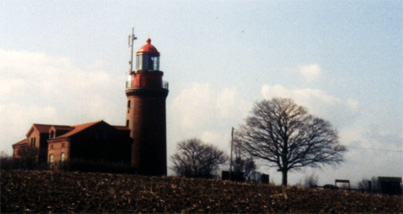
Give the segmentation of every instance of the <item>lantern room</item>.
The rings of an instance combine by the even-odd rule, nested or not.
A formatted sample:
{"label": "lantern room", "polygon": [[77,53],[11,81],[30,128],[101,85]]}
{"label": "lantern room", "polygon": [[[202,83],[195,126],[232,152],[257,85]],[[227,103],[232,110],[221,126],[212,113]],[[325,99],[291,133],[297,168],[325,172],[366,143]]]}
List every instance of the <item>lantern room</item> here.
{"label": "lantern room", "polygon": [[140,87],[157,88],[167,88],[168,87],[167,83],[162,81],[163,72],[158,69],[160,69],[159,65],[160,61],[160,54],[156,48],[151,44],[151,38],[147,38],[145,46],[144,44],[136,53],[136,67],[133,72],[132,70],[129,74],[128,80],[126,84],[126,88],[136,88]]}
{"label": "lantern room", "polygon": [[139,49],[140,50],[136,52],[136,71],[158,71],[159,69],[160,54],[156,48],[152,45],[151,44],[151,40],[149,37],[146,41],[147,43]]}

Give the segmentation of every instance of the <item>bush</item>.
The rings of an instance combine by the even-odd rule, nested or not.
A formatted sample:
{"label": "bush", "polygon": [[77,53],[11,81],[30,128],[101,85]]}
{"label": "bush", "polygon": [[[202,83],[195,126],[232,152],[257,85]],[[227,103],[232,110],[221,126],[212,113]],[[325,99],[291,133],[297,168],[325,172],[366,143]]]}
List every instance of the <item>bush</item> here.
{"label": "bush", "polygon": [[200,140],[195,138],[180,142],[177,146],[177,151],[171,158],[173,165],[172,170],[179,176],[201,178],[212,178],[218,174],[216,174],[220,167],[225,164],[228,158],[223,151],[212,145],[206,144]]}
{"label": "bush", "polygon": [[0,158],[0,168],[3,170],[17,169],[18,164],[13,159],[13,157],[9,156],[5,156],[1,155]]}
{"label": "bush", "polygon": [[136,170],[131,167],[130,164],[122,162],[108,162],[101,160],[97,161],[93,160],[75,159],[72,160],[64,162],[62,166],[60,165],[62,164],[55,165],[55,168],[58,168],[65,171],[71,171],[90,172],[94,172],[115,173],[132,174],[136,173]]}
{"label": "bush", "polygon": [[318,186],[319,177],[316,175],[312,174],[309,176],[305,177],[304,182],[304,187],[309,187],[307,188],[316,187]]}
{"label": "bush", "polygon": [[[117,162],[113,163],[113,162],[87,160],[80,159],[77,159],[64,162],[63,165],[59,163],[53,163],[52,169],[56,169],[66,171],[96,172],[118,173],[129,174],[135,174],[136,170],[131,167],[129,163]],[[0,158],[1,170],[49,170],[50,168],[48,164],[46,163],[39,164],[34,161],[25,159],[15,159],[11,156],[8,155],[3,152],[0,152]]]}
{"label": "bush", "polygon": [[0,151],[0,161],[1,169],[4,170],[14,169],[23,170],[46,170],[48,169],[48,165],[46,163],[42,163],[38,162],[37,158],[37,154],[38,150],[34,148],[28,147],[21,150],[19,150],[19,156],[22,157],[17,159],[10,155],[9,155],[3,151]]}

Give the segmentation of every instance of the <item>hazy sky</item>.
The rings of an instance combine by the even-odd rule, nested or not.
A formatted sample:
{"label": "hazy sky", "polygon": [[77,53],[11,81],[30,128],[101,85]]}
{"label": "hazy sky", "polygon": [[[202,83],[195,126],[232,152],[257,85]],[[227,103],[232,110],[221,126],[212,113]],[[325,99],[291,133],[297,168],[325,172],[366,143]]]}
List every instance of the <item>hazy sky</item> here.
{"label": "hazy sky", "polygon": [[[199,138],[228,152],[231,130],[242,124],[256,101],[278,97],[292,98],[299,104],[307,107],[311,113],[330,121],[339,132],[341,142],[350,150],[345,155],[346,161],[342,166],[296,172],[289,174],[289,183],[295,183],[303,179],[305,175],[313,173],[318,175],[320,184],[333,183],[335,179],[350,179],[353,183],[365,177],[380,176],[403,176],[402,156],[403,134],[402,1],[180,1],[12,1],[0,0],[0,150],[11,154],[12,144],[23,139],[32,123],[63,124],[71,125],[101,120],[113,125],[124,125],[126,109],[125,83],[129,66],[130,50],[126,42],[133,26],[138,39],[135,43],[135,50],[139,49],[149,36],[161,55],[161,69],[164,73],[164,80],[169,82],[169,94],[167,100],[168,157],[175,152],[177,142],[193,137]],[[261,165],[260,171],[268,173],[276,183],[281,183],[281,173]]]}

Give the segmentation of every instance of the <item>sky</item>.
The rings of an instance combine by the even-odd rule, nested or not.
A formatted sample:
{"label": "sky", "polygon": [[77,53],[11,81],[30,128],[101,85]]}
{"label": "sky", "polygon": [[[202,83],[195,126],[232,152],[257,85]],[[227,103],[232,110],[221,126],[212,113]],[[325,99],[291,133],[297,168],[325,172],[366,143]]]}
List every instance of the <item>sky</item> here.
{"label": "sky", "polygon": [[[229,154],[232,127],[238,129],[249,115],[254,104],[259,101],[276,97],[291,98],[298,104],[307,107],[310,113],[329,121],[338,131],[341,143],[347,147],[344,163],[336,167],[327,167],[290,172],[289,183],[295,184],[312,174],[318,175],[320,185],[334,183],[334,179],[349,179],[353,185],[362,179],[374,176],[403,176],[403,117],[402,20],[403,2],[363,0],[345,1],[238,1],[234,0],[208,1],[62,1],[16,1],[0,0],[0,150],[11,155],[13,144],[25,138],[25,134],[33,123],[73,125],[101,120],[113,125],[124,125],[126,109],[125,83],[129,69],[130,50],[127,43],[133,26],[137,37],[134,46],[135,51],[140,48],[149,36],[161,55],[160,69],[164,72],[164,80],[169,82],[169,94],[167,98],[167,135],[168,157],[175,153],[177,143],[190,138],[198,138],[205,142],[216,146]],[[281,173],[259,162],[259,171],[269,174],[274,183],[281,184]]]}

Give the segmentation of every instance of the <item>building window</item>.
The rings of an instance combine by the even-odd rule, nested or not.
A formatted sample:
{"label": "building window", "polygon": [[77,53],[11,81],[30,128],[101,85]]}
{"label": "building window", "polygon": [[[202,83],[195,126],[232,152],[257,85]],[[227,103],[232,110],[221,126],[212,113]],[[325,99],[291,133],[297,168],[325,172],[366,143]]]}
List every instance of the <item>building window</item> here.
{"label": "building window", "polygon": [[139,71],[137,70],[142,70],[143,66],[142,63],[143,65],[143,55],[137,55],[136,60],[136,70]]}
{"label": "building window", "polygon": [[53,167],[53,157],[54,157],[52,153],[49,157],[49,166],[51,170]]}
{"label": "building window", "polygon": [[61,148],[65,148],[65,144],[63,142],[61,145]]}
{"label": "building window", "polygon": [[153,56],[149,58],[151,59],[150,66],[148,67],[151,67],[151,70],[159,70],[159,57],[157,56]]}
{"label": "building window", "polygon": [[52,129],[50,137],[52,140],[55,136],[55,133]]}
{"label": "building window", "polygon": [[65,159],[65,153],[61,153],[61,166],[63,167]]}
{"label": "building window", "polygon": [[129,127],[129,120],[127,120],[126,123],[126,127]]}
{"label": "building window", "polygon": [[128,100],[128,104],[127,109],[128,107],[128,113],[130,113],[130,110],[131,102],[132,101]]}
{"label": "building window", "polygon": [[36,138],[31,138],[31,147],[33,147],[33,149],[36,145]]}

